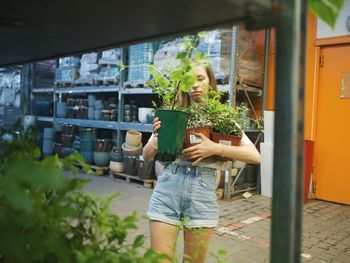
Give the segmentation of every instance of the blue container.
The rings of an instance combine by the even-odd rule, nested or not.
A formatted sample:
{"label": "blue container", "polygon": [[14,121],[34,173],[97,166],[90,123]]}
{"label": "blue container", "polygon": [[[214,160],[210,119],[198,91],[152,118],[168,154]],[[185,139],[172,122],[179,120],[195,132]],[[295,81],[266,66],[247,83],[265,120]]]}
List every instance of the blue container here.
{"label": "blue container", "polygon": [[38,116],[52,116],[51,104],[53,104],[49,101],[40,101],[36,102],[36,111]]}
{"label": "blue container", "polygon": [[52,128],[44,128],[43,137],[45,139],[51,139],[51,140],[53,139],[55,134],[55,130]]}
{"label": "blue container", "polygon": [[92,152],[93,150],[93,139],[91,138],[81,138],[80,141],[80,147],[81,151],[85,151],[85,152],[89,151]]}
{"label": "blue container", "polygon": [[93,162],[93,152],[91,151],[81,151],[80,153],[87,164],[92,164]]}
{"label": "blue container", "polygon": [[62,132],[63,128],[63,123],[58,123],[60,122],[55,121],[53,125],[55,131],[58,132]]}
{"label": "blue container", "polygon": [[90,95],[92,94],[88,95],[88,103],[89,107],[93,107],[95,103],[96,98],[95,95]]}
{"label": "blue container", "polygon": [[51,139],[44,139],[43,142],[43,149],[42,147],[43,155],[45,156],[54,154],[53,153],[53,140]]}
{"label": "blue container", "polygon": [[94,115],[95,110],[94,106],[89,106],[88,109],[88,118],[89,120],[93,120],[95,116]]}
{"label": "blue container", "polygon": [[62,149],[62,153],[63,157],[66,157],[72,153],[72,148],[68,147],[63,147]]}
{"label": "blue container", "polygon": [[57,112],[57,117],[61,118],[65,118],[67,114],[67,104],[64,102],[57,102],[56,106]]}
{"label": "blue container", "polygon": [[110,161],[110,153],[108,152],[102,152],[94,151],[93,154],[93,159],[95,163],[97,166],[104,167],[108,166],[108,165]]}

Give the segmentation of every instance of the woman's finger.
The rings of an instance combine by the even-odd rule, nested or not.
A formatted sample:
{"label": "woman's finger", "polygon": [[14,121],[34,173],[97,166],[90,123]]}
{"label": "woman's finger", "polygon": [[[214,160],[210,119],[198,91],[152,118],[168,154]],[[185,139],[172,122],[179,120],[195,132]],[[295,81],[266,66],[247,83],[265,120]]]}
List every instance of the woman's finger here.
{"label": "woman's finger", "polygon": [[198,145],[194,145],[196,146],[192,146],[188,148],[187,148],[181,152],[183,153],[181,154],[186,154],[194,151],[198,149]]}
{"label": "woman's finger", "polygon": [[200,164],[200,163],[204,158],[205,157],[201,157],[199,158],[191,164],[194,166],[196,166]]}

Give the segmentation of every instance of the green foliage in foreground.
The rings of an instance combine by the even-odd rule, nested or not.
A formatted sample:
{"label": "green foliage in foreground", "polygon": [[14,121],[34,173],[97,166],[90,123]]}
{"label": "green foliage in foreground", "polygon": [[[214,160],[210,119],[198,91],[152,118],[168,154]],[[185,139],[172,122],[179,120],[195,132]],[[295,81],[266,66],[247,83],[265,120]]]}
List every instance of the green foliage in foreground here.
{"label": "green foliage in foreground", "polygon": [[144,235],[137,236],[133,242],[126,242],[127,233],[128,229],[136,229],[136,224],[137,219],[135,213],[123,219],[110,212],[109,205],[118,195],[113,195],[105,199],[91,193],[82,192],[82,188],[86,185],[87,180],[64,175],[64,168],[76,172],[75,163],[80,163],[88,173],[89,169],[79,154],[72,155],[63,160],[53,156],[40,160],[40,150],[32,143],[25,139],[17,139],[17,140],[0,144],[0,234],[0,262],[140,262],[156,262],[162,257],[150,250],[143,247],[144,243]]}

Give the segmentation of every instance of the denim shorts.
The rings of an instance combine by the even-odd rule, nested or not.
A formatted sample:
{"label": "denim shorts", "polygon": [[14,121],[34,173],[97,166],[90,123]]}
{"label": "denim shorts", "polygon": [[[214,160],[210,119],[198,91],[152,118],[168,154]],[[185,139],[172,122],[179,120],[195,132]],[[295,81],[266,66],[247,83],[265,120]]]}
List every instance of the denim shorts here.
{"label": "denim shorts", "polygon": [[160,174],[155,188],[152,194],[147,214],[150,219],[163,222],[174,225],[182,225],[186,227],[213,227],[217,226],[219,212],[216,191],[216,184],[215,169],[209,168],[195,167],[188,165],[177,164],[173,163],[166,166]]}

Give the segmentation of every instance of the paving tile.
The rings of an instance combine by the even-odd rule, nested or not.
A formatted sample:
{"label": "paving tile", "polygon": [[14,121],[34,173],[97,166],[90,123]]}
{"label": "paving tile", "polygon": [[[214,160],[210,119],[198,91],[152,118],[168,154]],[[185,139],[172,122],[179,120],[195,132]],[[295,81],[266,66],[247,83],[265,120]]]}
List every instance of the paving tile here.
{"label": "paving tile", "polygon": [[[311,200],[303,207],[303,222],[302,245],[303,253],[311,255],[311,258],[301,258],[301,262],[313,263],[314,262],[329,262],[350,263],[350,226],[349,222],[350,214],[350,207],[348,206],[315,200]],[[239,229],[232,235],[214,233],[210,246],[210,252],[214,252],[220,249],[224,249],[227,253],[226,262],[230,263],[269,262],[271,218],[264,218],[266,219],[246,225]],[[107,177],[101,177],[91,176],[91,182],[87,185],[86,190],[94,192],[102,196],[117,192],[121,192],[123,196],[112,202],[110,207],[113,212],[122,217],[129,215],[132,211],[136,211],[140,217],[146,213],[149,199],[152,193],[151,189],[117,180]],[[230,201],[219,201],[220,211],[220,217],[218,229],[225,226],[260,215],[265,212],[271,211],[271,199],[263,196],[255,195],[247,200],[240,197]],[[144,234],[146,238],[146,244],[150,244],[149,233],[149,225],[146,219],[141,218],[138,224],[138,229],[130,231],[127,240],[131,242],[137,234]],[[181,258],[183,247],[183,236],[181,233],[177,243],[176,254]],[[214,257],[208,255],[206,263],[218,262]]]}

